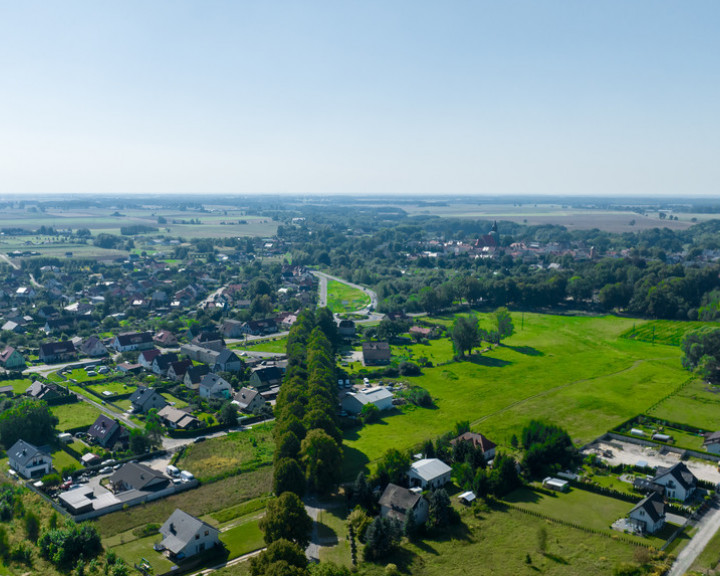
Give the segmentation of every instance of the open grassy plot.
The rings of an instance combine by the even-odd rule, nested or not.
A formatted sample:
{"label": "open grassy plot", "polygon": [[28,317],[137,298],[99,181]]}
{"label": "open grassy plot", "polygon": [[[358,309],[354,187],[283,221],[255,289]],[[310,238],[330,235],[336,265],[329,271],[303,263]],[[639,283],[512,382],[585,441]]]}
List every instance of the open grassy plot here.
{"label": "open grassy plot", "polygon": [[687,333],[702,327],[716,325],[716,323],[704,322],[677,322],[666,320],[656,320],[647,322],[643,321],[639,321],[630,329],[623,334],[623,337],[651,343],[679,346]]}
{"label": "open grassy plot", "polygon": [[148,523],[156,523],[161,519],[166,519],[177,508],[198,517],[222,510],[269,493],[272,483],[272,466],[262,466],[255,470],[208,484],[150,503],[137,506],[100,517],[96,522],[102,536],[106,538]]}
{"label": "open grassy plot", "polygon": [[185,401],[178,398],[167,392],[162,392],[161,394],[168,402],[168,403],[176,408],[181,409],[187,407],[189,404]]}
{"label": "open grassy plot", "polygon": [[[478,574],[514,575],[539,573],[554,576],[607,576],[619,563],[632,561],[636,546],[606,536],[589,533],[509,509],[475,515],[471,509],[461,511],[462,525],[450,527],[434,538],[404,544],[399,551],[379,564],[362,564],[361,573],[370,576],[382,576],[386,563],[395,563],[403,573],[415,576],[464,576]],[[545,555],[538,552],[538,533],[542,527],[547,532],[547,547]],[[531,563],[525,563],[529,554]]]}
{"label": "open grassy plot", "polygon": [[272,433],[272,425],[255,426],[252,430],[235,432],[216,438],[209,439],[204,442],[188,445],[182,457],[178,460],[176,465],[180,468],[189,470],[201,481],[205,481],[238,471],[251,470],[264,465],[269,465],[272,461],[273,448]]}
{"label": "open grassy plot", "polygon": [[230,559],[240,556],[261,548],[265,546],[263,535],[258,525],[258,520],[255,518],[239,524],[221,533],[220,539],[225,545],[228,550]]}
{"label": "open grassy plot", "polygon": [[356,311],[362,309],[370,304],[370,297],[360,290],[334,280],[327,280],[327,306],[335,313],[347,313]]}
{"label": "open grassy plot", "polygon": [[52,453],[52,460],[53,466],[56,471],[60,472],[64,469],[71,467],[75,467],[77,469],[81,468],[80,463],[68,453],[62,450],[59,450]]}
{"label": "open grassy plot", "polygon": [[132,393],[136,388],[134,385],[120,382],[105,382],[101,384],[93,384],[87,385],[87,388],[100,395],[105,391],[111,392],[115,395],[118,395]]}
{"label": "open grassy plot", "polygon": [[720,387],[712,387],[700,380],[693,380],[676,393],[667,398],[651,409],[647,413],[653,417],[679,423],[692,425],[710,431],[720,430]]}
{"label": "open grassy plot", "polygon": [[100,410],[89,404],[83,401],[74,403],[51,407],[51,411],[58,417],[59,421],[57,428],[61,431],[79,427],[89,426],[94,423],[97,418],[100,414]]}
{"label": "open grassy plot", "polygon": [[104,375],[98,374],[95,376],[88,376],[88,372],[83,369],[75,369],[70,372],[65,374],[69,379],[72,379],[78,382],[91,382],[97,380],[101,380],[107,377]]}
{"label": "open grassy plot", "polygon": [[720,564],[720,532],[717,532],[713,538],[708,543],[693,565],[691,569],[705,574],[714,569]]}
{"label": "open grassy plot", "polygon": [[241,517],[265,509],[268,498],[262,497],[245,502],[210,514],[205,520],[213,525],[224,524]]}
{"label": "open grassy plot", "polygon": [[261,352],[286,353],[287,337],[282,338],[254,341],[250,341],[246,343],[241,343],[232,344],[228,347],[235,350],[253,352]]}
{"label": "open grassy plot", "polygon": [[14,380],[9,380],[2,382],[3,386],[13,386],[13,394],[18,395],[24,394],[28,387],[32,384],[32,380],[28,379],[18,379]]}
{"label": "open grassy plot", "polygon": [[364,465],[379,458],[388,447],[409,448],[428,438],[449,431],[457,421],[470,420],[474,429],[483,432],[496,442],[507,445],[512,434],[520,434],[523,425],[533,418],[545,419],[567,428],[576,443],[583,444],[632,417],[647,410],[660,399],[676,390],[689,376],[680,365],[678,348],[629,340],[621,337],[634,321],[615,317],[566,317],[525,313],[523,330],[518,314],[513,317],[518,331],[500,346],[483,355],[475,355],[468,361],[432,368],[424,368],[422,376],[411,378],[411,382],[427,389],[435,400],[436,410],[419,409],[384,416],[383,421],[346,434],[345,441],[346,466],[344,479],[351,480]]}

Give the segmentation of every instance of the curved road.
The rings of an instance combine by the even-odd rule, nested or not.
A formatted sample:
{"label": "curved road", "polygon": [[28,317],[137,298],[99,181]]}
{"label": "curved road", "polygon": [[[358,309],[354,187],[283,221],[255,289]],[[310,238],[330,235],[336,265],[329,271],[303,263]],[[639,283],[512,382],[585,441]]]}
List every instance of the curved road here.
{"label": "curved road", "polygon": [[383,315],[376,312],[378,301],[377,293],[370,289],[335,276],[330,275],[323,272],[312,270],[311,273],[319,279],[319,301],[318,306],[323,307],[327,306],[327,280],[333,280],[339,282],[361,291],[370,297],[370,305],[360,310],[353,313],[367,316],[368,321],[381,320]]}

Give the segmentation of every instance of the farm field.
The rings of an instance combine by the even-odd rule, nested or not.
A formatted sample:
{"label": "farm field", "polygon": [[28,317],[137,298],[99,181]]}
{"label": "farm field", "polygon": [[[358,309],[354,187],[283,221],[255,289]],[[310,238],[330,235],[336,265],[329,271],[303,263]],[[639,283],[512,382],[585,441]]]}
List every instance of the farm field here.
{"label": "farm field", "polygon": [[652,321],[641,321],[623,334],[623,337],[640,341],[659,344],[664,344],[676,346],[680,346],[684,337],[689,332],[710,325],[709,323],[696,321],[697,322],[680,322],[665,320],[654,320]]}
{"label": "farm field", "polygon": [[255,469],[272,463],[273,446],[272,439],[272,426],[267,424],[245,431],[235,432],[200,443],[188,445],[185,451],[176,464],[179,468],[190,470],[201,482],[226,475]]}
{"label": "farm field", "polygon": [[700,380],[694,380],[671,396],[665,399],[648,411],[649,416],[683,424],[688,424],[711,431],[720,430],[720,387],[712,387]]}
{"label": "farm field", "polygon": [[426,388],[435,400],[436,410],[417,409],[386,415],[381,422],[347,433],[345,439],[345,479],[352,479],[360,469],[381,456],[388,446],[410,448],[426,438],[439,435],[451,429],[456,421],[470,420],[474,430],[481,431],[500,444],[509,445],[511,434],[519,434],[523,425],[533,418],[545,419],[567,428],[576,444],[583,444],[632,417],[645,411],[688,380],[689,374],[680,366],[680,349],[674,347],[629,340],[620,336],[632,326],[633,320],[614,317],[568,317],[525,313],[523,330],[518,315],[513,315],[517,332],[500,346],[483,355],[475,355],[468,361],[423,370],[423,376],[406,379],[412,383]]}
{"label": "farm field", "polygon": [[335,280],[327,280],[327,306],[335,313],[350,313],[362,309],[370,304],[370,298],[362,291]]}
{"label": "farm field", "polygon": [[80,427],[88,427],[93,424],[101,412],[93,406],[85,402],[80,401],[75,403],[51,407],[51,411],[59,418],[58,430],[63,431]]}

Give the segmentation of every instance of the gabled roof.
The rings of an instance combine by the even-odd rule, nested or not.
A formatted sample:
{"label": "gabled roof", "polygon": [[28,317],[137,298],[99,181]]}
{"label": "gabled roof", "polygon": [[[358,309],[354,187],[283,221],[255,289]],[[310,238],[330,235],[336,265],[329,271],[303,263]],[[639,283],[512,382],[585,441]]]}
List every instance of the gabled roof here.
{"label": "gabled roof", "polygon": [[69,353],[75,353],[75,348],[73,342],[69,341],[52,342],[44,343],[40,345],[40,351],[43,356],[62,354]]}
{"label": "gabled roof", "polygon": [[122,333],[116,336],[118,342],[120,346],[136,345],[148,343],[152,343],[152,334],[149,332],[130,332],[126,333]]}
{"label": "gabled roof", "polygon": [[190,543],[201,530],[211,530],[217,533],[217,529],[195,517],[177,508],[161,527],[159,531],[165,537],[161,543],[163,547],[174,554],[178,554]]}
{"label": "gabled roof", "polygon": [[8,346],[1,352],[0,353],[0,363],[4,363],[7,362],[15,351],[16,351],[14,347]]}
{"label": "gabled roof", "polygon": [[156,357],[160,356],[161,353],[160,350],[152,348],[154,349],[145,350],[140,353],[139,358],[141,358],[148,363],[152,363]]}
{"label": "gabled roof", "polygon": [[475,447],[480,447],[483,453],[488,451],[496,447],[496,444],[480,433],[466,432],[451,441],[452,446],[453,445],[460,441],[472,442]]}
{"label": "gabled roof", "polygon": [[230,383],[221,377],[216,374],[212,373],[207,373],[200,382],[200,386],[206,388],[211,389],[219,385],[223,386],[225,385],[230,386]]}
{"label": "gabled roof", "polygon": [[255,369],[252,373],[257,375],[257,376],[262,382],[266,382],[276,380],[280,380],[282,377],[282,372],[278,367],[274,366],[267,367],[263,367]]}
{"label": "gabled roof", "polygon": [[192,383],[199,383],[202,379],[209,371],[209,367],[205,364],[195,365],[187,369],[185,377],[189,377]]}
{"label": "gabled roof", "polygon": [[157,365],[159,369],[164,371],[168,369],[170,365],[178,360],[177,354],[173,353],[167,353],[156,356],[153,363]]}
{"label": "gabled roof", "polygon": [[152,484],[159,483],[163,480],[169,481],[169,479],[162,473],[142,464],[130,462],[125,464],[111,475],[109,479],[112,485],[121,482],[131,487],[136,490],[143,490]]}
{"label": "gabled roof", "polygon": [[42,399],[49,394],[55,393],[56,394],[60,394],[60,392],[57,385],[53,384],[46,384],[39,381],[34,381],[26,390],[24,394],[32,398],[38,399]]}
{"label": "gabled roof", "polygon": [[631,513],[640,510],[642,510],[655,522],[665,517],[665,507],[663,499],[660,495],[655,492],[653,492],[637,504],[630,512]]}
{"label": "gabled roof", "polygon": [[216,363],[222,364],[226,364],[229,362],[236,362],[241,359],[231,350],[227,349],[223,349],[219,354],[215,360]]}
{"label": "gabled roof", "polygon": [[[148,403],[151,402],[154,396],[160,396],[158,392],[155,389],[143,387],[138,387],[134,393],[130,397],[131,404],[143,407]],[[168,403],[162,397],[163,402],[166,404]]]}
{"label": "gabled roof", "polygon": [[19,467],[24,467],[39,455],[45,456],[49,458],[51,456],[46,452],[41,450],[35,446],[21,439],[20,439],[7,451],[7,455],[15,461]]}
{"label": "gabled roof", "polygon": [[427,458],[416,461],[411,465],[411,469],[421,478],[429,482],[450,472],[452,468],[437,458]]}
{"label": "gabled roof", "polygon": [[422,496],[403,487],[391,483],[388,484],[379,500],[380,505],[401,513],[406,514],[409,510],[414,508]]}
{"label": "gabled roof", "polygon": [[246,408],[261,394],[257,391],[243,386],[239,392],[235,394],[233,401],[239,405],[241,409]]}
{"label": "gabled roof", "polygon": [[704,441],[704,445],[707,445],[720,443],[720,431],[717,431],[706,436]]}
{"label": "gabled roof", "polygon": [[103,414],[102,413],[90,427],[87,432],[88,435],[93,437],[102,442],[103,441],[114,433],[118,428],[120,426],[118,422]]}
{"label": "gabled roof", "polygon": [[185,428],[194,423],[199,421],[197,417],[184,411],[171,406],[166,406],[157,412],[159,417],[173,424],[179,428]]}
{"label": "gabled roof", "polygon": [[170,369],[172,369],[176,376],[181,376],[185,374],[189,368],[193,366],[192,360],[188,359],[180,360],[171,363]]}
{"label": "gabled roof", "polygon": [[653,481],[657,482],[669,475],[681,486],[686,490],[695,486],[698,483],[696,478],[683,462],[680,462],[668,468],[659,467]]}

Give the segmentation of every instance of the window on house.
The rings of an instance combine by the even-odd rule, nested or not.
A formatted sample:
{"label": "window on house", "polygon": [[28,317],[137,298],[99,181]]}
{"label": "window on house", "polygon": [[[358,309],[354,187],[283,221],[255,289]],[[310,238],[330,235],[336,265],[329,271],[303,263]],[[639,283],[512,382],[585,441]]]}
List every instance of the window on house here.
{"label": "window on house", "polygon": [[196,540],[200,538],[200,535],[198,534],[196,534],[195,537]]}

